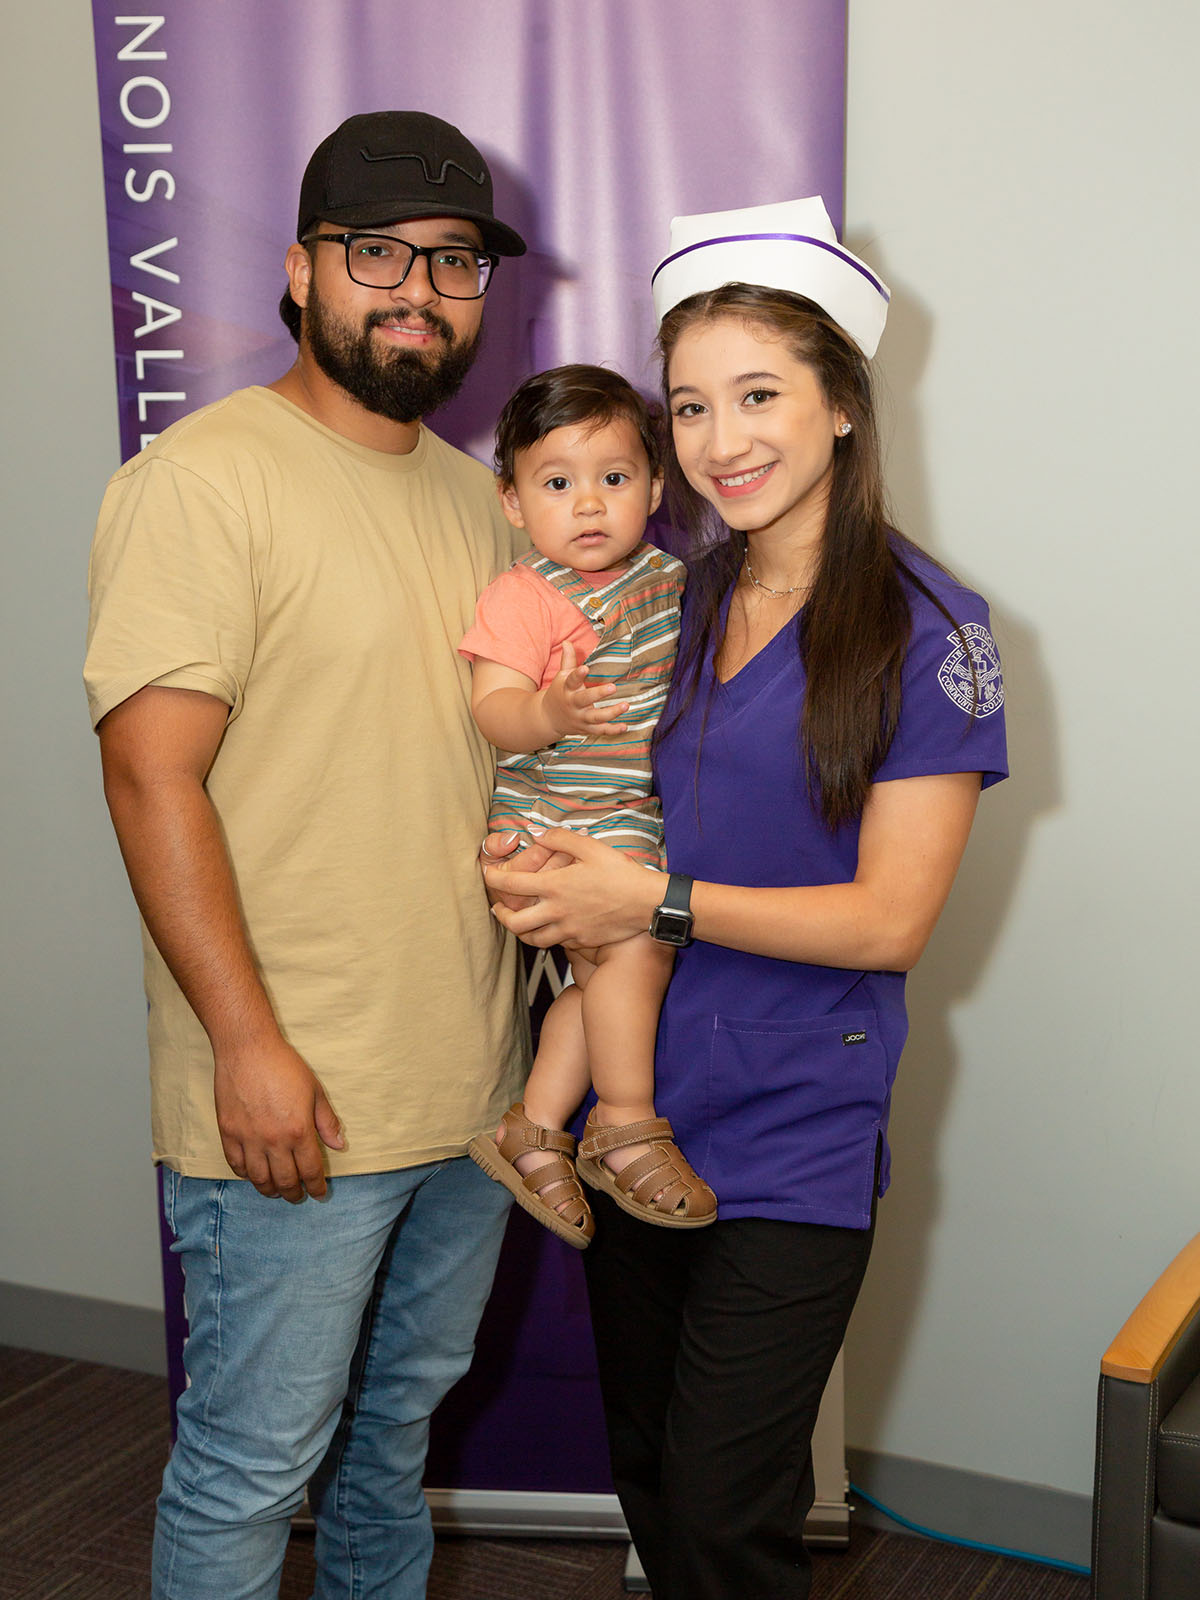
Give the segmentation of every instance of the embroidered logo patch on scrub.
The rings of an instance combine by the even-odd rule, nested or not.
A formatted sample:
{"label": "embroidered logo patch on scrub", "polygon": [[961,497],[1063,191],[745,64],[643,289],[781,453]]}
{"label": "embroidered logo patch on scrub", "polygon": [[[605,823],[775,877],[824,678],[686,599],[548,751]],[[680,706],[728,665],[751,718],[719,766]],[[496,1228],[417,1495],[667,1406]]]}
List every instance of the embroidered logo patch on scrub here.
{"label": "embroidered logo patch on scrub", "polygon": [[[954,648],[941,665],[938,675],[939,682],[947,695],[957,706],[980,719],[1000,709],[1004,702],[1004,690],[1001,663],[996,645],[988,629],[981,624],[969,623],[947,637]],[[964,649],[962,638],[966,639],[968,648]]]}

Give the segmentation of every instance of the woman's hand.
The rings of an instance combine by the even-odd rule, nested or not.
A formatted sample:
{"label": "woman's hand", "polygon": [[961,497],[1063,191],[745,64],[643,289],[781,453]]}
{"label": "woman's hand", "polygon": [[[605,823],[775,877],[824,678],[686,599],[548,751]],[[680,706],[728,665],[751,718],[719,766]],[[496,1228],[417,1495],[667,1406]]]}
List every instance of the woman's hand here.
{"label": "woman's hand", "polygon": [[[488,881],[487,870],[495,867],[498,876],[509,871],[511,857],[518,851],[520,836],[516,831],[489,833],[481,845],[478,860],[484,879],[490,905],[502,904],[513,910],[518,910],[531,904],[530,897],[502,893],[499,887]],[[521,871],[535,872],[550,859],[551,852],[531,844],[521,855]]]}
{"label": "woman's hand", "polygon": [[[582,833],[566,829],[550,829],[536,836],[537,847],[571,858],[566,866],[546,865],[545,870],[526,872],[519,867],[485,867],[485,881],[501,902],[493,906],[493,915],[526,943],[542,948],[558,944],[591,947],[617,942],[647,930],[652,912],[661,902],[665,881],[661,874],[650,872],[623,853]],[[513,896],[534,897],[520,902],[520,909],[513,909]]]}
{"label": "woman's hand", "polygon": [[502,904],[512,910],[520,910],[533,903],[531,896],[502,892],[487,881],[486,868],[495,867],[498,874],[509,872],[518,862],[521,873],[535,874],[548,865],[557,866],[569,864],[571,857],[556,853],[536,842],[529,843],[518,853],[520,834],[514,831],[488,834],[480,848],[479,862],[484,874],[489,903]]}

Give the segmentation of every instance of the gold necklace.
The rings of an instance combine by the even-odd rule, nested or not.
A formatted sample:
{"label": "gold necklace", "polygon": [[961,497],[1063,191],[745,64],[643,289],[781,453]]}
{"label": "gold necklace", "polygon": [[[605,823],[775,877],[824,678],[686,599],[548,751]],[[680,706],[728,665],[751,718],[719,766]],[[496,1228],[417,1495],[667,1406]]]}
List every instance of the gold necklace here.
{"label": "gold necklace", "polygon": [[801,584],[782,590],[776,590],[759,580],[755,574],[747,551],[744,555],[744,562],[747,574],[755,587],[764,592],[776,598],[787,597],[803,591],[811,590],[813,583]]}

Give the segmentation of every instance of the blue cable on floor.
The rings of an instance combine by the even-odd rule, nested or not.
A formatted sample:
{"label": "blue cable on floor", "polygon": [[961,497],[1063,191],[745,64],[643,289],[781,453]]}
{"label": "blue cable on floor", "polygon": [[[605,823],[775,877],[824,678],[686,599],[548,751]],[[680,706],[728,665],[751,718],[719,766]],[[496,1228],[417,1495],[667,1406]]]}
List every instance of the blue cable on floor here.
{"label": "blue cable on floor", "polygon": [[867,1503],[891,1520],[911,1531],[930,1539],[959,1547],[1023,1560],[1083,1576],[1090,1576],[1090,1568],[1058,1559],[944,1534],[915,1523],[894,1511],[851,1482],[850,1492]]}

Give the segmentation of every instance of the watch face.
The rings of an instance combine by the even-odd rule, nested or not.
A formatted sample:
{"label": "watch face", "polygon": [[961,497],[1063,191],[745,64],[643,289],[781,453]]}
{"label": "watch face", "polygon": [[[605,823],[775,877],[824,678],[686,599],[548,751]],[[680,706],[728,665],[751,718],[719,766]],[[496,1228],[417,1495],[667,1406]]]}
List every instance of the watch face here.
{"label": "watch face", "polygon": [[650,929],[651,934],[656,940],[679,947],[686,946],[692,939],[693,917],[691,913],[671,910],[660,906],[654,913]]}

